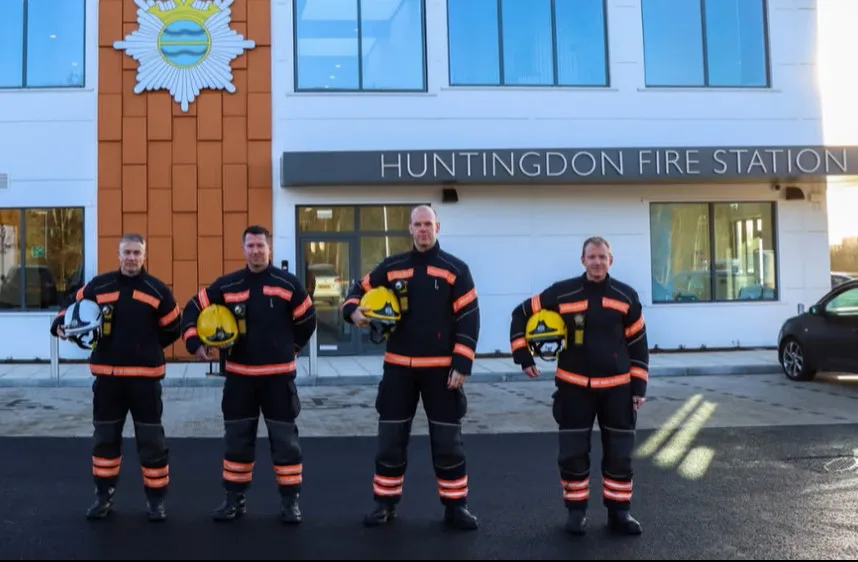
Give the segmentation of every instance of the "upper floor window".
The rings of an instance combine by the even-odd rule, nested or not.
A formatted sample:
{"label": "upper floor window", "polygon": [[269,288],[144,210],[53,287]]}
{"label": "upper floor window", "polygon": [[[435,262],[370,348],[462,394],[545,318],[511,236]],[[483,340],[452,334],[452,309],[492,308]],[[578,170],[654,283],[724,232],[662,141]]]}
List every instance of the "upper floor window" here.
{"label": "upper floor window", "polygon": [[0,88],[80,87],[84,86],[85,46],[85,0],[8,0],[3,3],[4,10],[0,25]]}
{"label": "upper floor window", "polygon": [[766,0],[642,0],[642,10],[646,85],[668,87],[769,87]]}
{"label": "upper floor window", "polygon": [[295,40],[295,91],[426,91],[424,0],[338,0],[293,0]]}
{"label": "upper floor window", "polygon": [[455,86],[608,86],[608,60],[606,38],[605,0],[447,0],[450,84]]}

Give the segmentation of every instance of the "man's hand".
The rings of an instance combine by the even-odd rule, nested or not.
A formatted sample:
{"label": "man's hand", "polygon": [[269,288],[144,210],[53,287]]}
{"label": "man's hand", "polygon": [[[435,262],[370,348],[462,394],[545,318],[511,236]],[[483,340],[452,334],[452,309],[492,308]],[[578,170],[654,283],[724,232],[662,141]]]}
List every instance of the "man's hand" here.
{"label": "man's hand", "polygon": [[457,389],[463,386],[466,378],[466,376],[461,374],[454,370],[451,370],[448,380],[447,388],[452,390],[453,389]]}
{"label": "man's hand", "polygon": [[540,371],[536,365],[534,365],[524,368],[523,367],[523,372],[530,378],[535,378],[539,376],[540,375]]}
{"label": "man's hand", "polygon": [[197,350],[195,354],[200,359],[207,361],[214,361],[218,359],[217,355],[214,349],[206,346],[202,344]]}
{"label": "man's hand", "polygon": [[353,323],[357,326],[361,328],[368,326],[370,324],[370,320],[363,313],[371,309],[368,307],[358,307],[353,312],[350,317]]}
{"label": "man's hand", "polygon": [[61,325],[57,327],[57,337],[63,340],[66,340],[67,338],[66,336],[62,325]]}
{"label": "man's hand", "polygon": [[640,407],[642,407],[646,399],[644,397],[640,396],[634,396],[632,397],[633,407],[636,412]]}

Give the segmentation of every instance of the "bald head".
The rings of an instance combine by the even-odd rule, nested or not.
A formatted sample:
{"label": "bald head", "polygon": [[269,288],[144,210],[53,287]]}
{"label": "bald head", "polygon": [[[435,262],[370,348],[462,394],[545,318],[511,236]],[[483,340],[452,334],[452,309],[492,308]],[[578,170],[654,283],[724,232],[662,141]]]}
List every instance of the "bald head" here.
{"label": "bald head", "polygon": [[437,220],[437,215],[434,209],[427,205],[421,205],[416,207],[412,210],[409,228],[410,233],[412,234],[414,246],[418,251],[425,251],[430,249],[436,244],[436,235],[439,230],[440,226]]}
{"label": "bald head", "polygon": [[431,206],[427,205],[419,205],[412,210],[410,218],[411,222],[413,223],[415,219],[415,215],[418,214],[431,213],[433,218],[437,223],[437,214],[435,210]]}

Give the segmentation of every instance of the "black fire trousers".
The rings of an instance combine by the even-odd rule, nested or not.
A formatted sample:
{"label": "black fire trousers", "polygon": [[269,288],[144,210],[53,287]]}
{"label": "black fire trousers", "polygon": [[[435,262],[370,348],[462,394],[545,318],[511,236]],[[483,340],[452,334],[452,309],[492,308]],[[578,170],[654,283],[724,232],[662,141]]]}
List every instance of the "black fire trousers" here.
{"label": "black fire trousers", "polygon": [[222,410],[225,428],[225,450],[223,460],[223,485],[226,490],[243,493],[251,484],[256,454],[256,447],[260,410],[265,420],[274,470],[280,494],[284,496],[296,495],[300,492],[302,479],[302,453],[296,419],[300,413],[301,406],[293,374],[261,375],[242,375],[227,373],[222,394]]}
{"label": "black fire trousers", "polygon": [[606,388],[589,388],[558,381],[559,387],[553,395],[553,416],[559,427],[559,451],[558,458],[564,503],[568,509],[586,509],[588,505],[589,491],[591,433],[594,422],[598,418],[603,452],[601,466],[603,503],[610,510],[626,510],[630,508],[633,486],[632,454],[635,443],[636,413],[633,407],[631,387],[629,383]]}
{"label": "black fire trousers", "polygon": [[161,418],[163,410],[161,378],[96,375],[93,384],[93,425],[92,468],[96,487],[99,493],[105,493],[118,485],[121,461],[122,435],[127,416],[130,411],[134,425],[138,456],[142,467],[144,489],[148,497],[164,496],[167,492],[169,481],[169,451]]}
{"label": "black fire trousers", "polygon": [[431,450],[439,497],[443,505],[461,505],[467,501],[468,481],[461,422],[467,411],[467,399],[463,389],[450,390],[446,388],[451,368],[411,368],[385,363],[382,379],[379,384],[375,407],[379,415],[378,434],[378,448],[375,459],[375,472],[373,480],[373,493],[376,501],[395,504],[401,499],[407,463],[407,451],[413,419],[421,396],[429,425]]}

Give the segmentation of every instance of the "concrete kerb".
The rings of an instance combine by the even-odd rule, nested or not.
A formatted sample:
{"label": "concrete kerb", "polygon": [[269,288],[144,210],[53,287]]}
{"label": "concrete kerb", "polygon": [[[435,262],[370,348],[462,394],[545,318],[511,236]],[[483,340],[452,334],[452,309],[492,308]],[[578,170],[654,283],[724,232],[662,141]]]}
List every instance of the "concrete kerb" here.
{"label": "concrete kerb", "polygon": [[[770,375],[782,373],[779,365],[751,364],[743,365],[692,367],[664,367],[652,369],[649,377],[717,376],[736,375]],[[93,379],[89,377],[61,377],[59,381],[45,378],[13,377],[0,377],[0,388],[21,387],[91,387]],[[381,378],[381,374],[375,375],[303,377],[296,377],[296,386],[356,386],[377,385]],[[476,373],[471,376],[470,383],[487,383],[541,381],[553,379],[551,371],[545,371],[536,379],[531,379],[519,372]],[[214,387],[223,386],[224,377],[216,376],[178,377],[168,377],[163,380],[163,387]]]}

